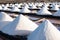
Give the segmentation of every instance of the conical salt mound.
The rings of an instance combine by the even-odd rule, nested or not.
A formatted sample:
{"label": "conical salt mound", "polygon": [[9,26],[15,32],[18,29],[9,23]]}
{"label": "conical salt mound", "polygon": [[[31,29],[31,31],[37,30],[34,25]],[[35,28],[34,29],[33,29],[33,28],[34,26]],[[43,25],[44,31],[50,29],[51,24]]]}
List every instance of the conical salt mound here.
{"label": "conical salt mound", "polygon": [[55,13],[54,12],[53,16],[60,16],[60,9]]}
{"label": "conical salt mound", "polygon": [[31,11],[25,6],[26,7],[22,8],[20,12],[23,13],[30,13]]}
{"label": "conical salt mound", "polygon": [[29,5],[28,4],[24,4],[25,7],[29,8]]}
{"label": "conical salt mound", "polygon": [[52,13],[47,10],[46,6],[44,7],[39,11],[35,14],[39,15],[52,15]]}
{"label": "conical salt mound", "polygon": [[33,5],[29,8],[32,9],[36,9],[38,8],[34,5]]}
{"label": "conical salt mound", "polygon": [[0,30],[6,25],[12,21],[14,20],[7,14],[3,12],[0,12]]}
{"label": "conical salt mound", "polygon": [[20,9],[17,7],[13,7],[11,10],[11,11],[16,12],[20,12]]}
{"label": "conical salt mound", "polygon": [[52,8],[53,7],[54,7],[55,4],[53,3],[49,3],[52,4],[48,6]]}
{"label": "conical salt mound", "polygon": [[48,9],[49,4],[45,4],[44,2],[43,7],[48,10],[49,8]]}
{"label": "conical salt mound", "polygon": [[45,21],[41,23],[37,29],[28,36],[28,40],[60,40],[60,33],[58,29],[48,20],[45,20]]}
{"label": "conical salt mound", "polygon": [[12,35],[28,35],[29,34],[33,31],[38,27],[38,25],[31,21],[26,17],[22,15],[19,16],[12,22],[7,25],[3,28],[2,29],[1,31],[7,34]]}
{"label": "conical salt mound", "polygon": [[1,5],[0,6],[0,10],[2,10],[3,9]]}
{"label": "conical salt mound", "polygon": [[9,15],[4,12],[0,12],[0,21],[12,21],[13,20]]}
{"label": "conical salt mound", "polygon": [[9,11],[11,10],[9,8],[5,6],[4,8],[3,6],[3,10],[8,10],[6,11],[10,10]]}
{"label": "conical salt mound", "polygon": [[56,4],[57,5],[54,4],[52,8],[49,10],[59,10],[59,6]]}

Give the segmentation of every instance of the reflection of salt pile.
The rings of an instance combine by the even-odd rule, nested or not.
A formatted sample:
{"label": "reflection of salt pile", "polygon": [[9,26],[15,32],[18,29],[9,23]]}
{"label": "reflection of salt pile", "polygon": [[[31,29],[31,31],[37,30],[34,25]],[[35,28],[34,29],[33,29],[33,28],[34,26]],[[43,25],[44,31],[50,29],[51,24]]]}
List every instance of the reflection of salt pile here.
{"label": "reflection of salt pile", "polygon": [[33,31],[38,27],[37,24],[36,24],[28,19],[28,18],[22,15],[19,16],[12,22],[7,25],[3,28],[2,29],[1,31],[7,34],[12,35],[27,35],[31,33]]}
{"label": "reflection of salt pile", "polygon": [[60,9],[55,13],[54,12],[53,16],[60,16]]}
{"label": "reflection of salt pile", "polygon": [[60,33],[58,29],[52,24],[51,23],[49,20],[46,20],[42,22],[36,30],[31,33],[28,37],[28,40],[60,40]]}
{"label": "reflection of salt pile", "polygon": [[45,6],[35,14],[40,15],[52,15],[52,13],[48,11],[46,6]]}
{"label": "reflection of salt pile", "polygon": [[7,24],[12,21],[14,20],[7,14],[3,12],[0,12],[0,29]]}

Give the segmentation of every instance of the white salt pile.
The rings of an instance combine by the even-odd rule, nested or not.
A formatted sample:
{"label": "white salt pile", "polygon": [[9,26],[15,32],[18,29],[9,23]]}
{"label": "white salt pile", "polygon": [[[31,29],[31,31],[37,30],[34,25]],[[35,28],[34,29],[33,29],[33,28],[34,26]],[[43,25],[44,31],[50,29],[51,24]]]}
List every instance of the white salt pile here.
{"label": "white salt pile", "polygon": [[10,35],[27,35],[31,33],[33,31],[39,26],[33,22],[26,17],[22,15],[19,16],[12,22],[7,25],[3,28],[1,30],[2,32]]}
{"label": "white salt pile", "polygon": [[10,22],[14,20],[9,16],[9,15],[4,12],[0,12],[0,30],[2,28]]}
{"label": "white salt pile", "polygon": [[46,20],[42,22],[36,30],[31,33],[28,37],[28,40],[60,40],[60,31],[48,20]]}
{"label": "white salt pile", "polygon": [[40,15],[52,15],[52,13],[48,11],[46,6],[45,6],[35,14]]}
{"label": "white salt pile", "polygon": [[53,16],[60,16],[60,8],[58,11],[53,14]]}

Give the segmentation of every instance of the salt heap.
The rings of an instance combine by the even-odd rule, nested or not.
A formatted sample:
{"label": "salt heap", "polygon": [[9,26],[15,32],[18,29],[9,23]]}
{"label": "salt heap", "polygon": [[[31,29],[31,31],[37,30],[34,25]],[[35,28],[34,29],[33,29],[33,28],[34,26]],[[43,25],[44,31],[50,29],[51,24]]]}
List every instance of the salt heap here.
{"label": "salt heap", "polygon": [[37,6],[40,10],[43,4],[42,3],[38,3]]}
{"label": "salt heap", "polygon": [[3,7],[5,7],[5,5],[3,4],[0,5]]}
{"label": "salt heap", "polygon": [[13,4],[17,7],[19,4],[17,3]]}
{"label": "salt heap", "polygon": [[29,5],[25,3],[24,6],[28,8],[29,8]]}
{"label": "salt heap", "polygon": [[47,10],[47,6],[45,6],[35,14],[40,15],[52,15],[52,13]]}
{"label": "salt heap", "polygon": [[59,10],[59,6],[56,4],[54,4],[52,8],[49,10]]}
{"label": "salt heap", "polygon": [[44,7],[46,7],[44,8],[48,10],[49,8],[48,9],[49,4],[47,3],[48,4],[44,3],[43,6]]}
{"label": "salt heap", "polygon": [[9,22],[13,21],[13,19],[7,14],[3,12],[0,12],[0,29],[4,27],[3,26],[7,25]]}
{"label": "salt heap", "polygon": [[48,6],[52,8],[54,5],[53,3],[49,3],[51,4]]}
{"label": "salt heap", "polygon": [[60,31],[48,20],[46,20],[42,22],[36,30],[31,33],[28,37],[28,40],[60,40]]}
{"label": "salt heap", "polygon": [[20,12],[20,9],[19,8],[14,6],[11,10],[13,12]]}
{"label": "salt heap", "polygon": [[23,13],[30,13],[31,12],[25,5],[21,10],[20,12]]}
{"label": "salt heap", "polygon": [[33,31],[39,26],[33,22],[26,17],[22,15],[21,15],[19,16],[12,22],[7,25],[3,28],[2,29],[1,31],[7,34],[12,35],[27,35],[31,33]]}
{"label": "salt heap", "polygon": [[9,4],[4,5],[7,7],[9,7]]}
{"label": "salt heap", "polygon": [[43,4],[42,3],[38,3],[37,6],[41,7]]}
{"label": "salt heap", "polygon": [[60,16],[60,8],[58,11],[53,14],[53,16]]}
{"label": "salt heap", "polygon": [[22,8],[23,3],[22,5],[22,3],[18,3],[20,4],[16,7],[21,8]]}
{"label": "salt heap", "polygon": [[9,15],[4,12],[0,12],[0,21],[12,21],[13,20]]}
{"label": "salt heap", "polygon": [[2,10],[3,9],[1,5],[0,6],[0,10]]}
{"label": "salt heap", "polygon": [[37,9],[37,8],[34,4],[28,9]]}
{"label": "salt heap", "polygon": [[9,8],[5,6],[5,8],[4,6],[2,10],[8,10],[6,11],[11,10]]}
{"label": "salt heap", "polygon": [[16,6],[14,4],[10,4],[10,5],[8,6],[12,8]]}
{"label": "salt heap", "polygon": [[21,5],[23,4],[19,4],[18,3],[17,8],[21,8]]}

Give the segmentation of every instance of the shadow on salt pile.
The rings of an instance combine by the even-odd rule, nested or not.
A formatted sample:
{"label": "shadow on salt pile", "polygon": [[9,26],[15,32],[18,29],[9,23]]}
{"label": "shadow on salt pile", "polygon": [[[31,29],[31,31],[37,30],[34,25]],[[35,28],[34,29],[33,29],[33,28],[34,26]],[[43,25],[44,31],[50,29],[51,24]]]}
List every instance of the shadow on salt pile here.
{"label": "shadow on salt pile", "polygon": [[0,24],[0,30],[6,25],[12,21],[1,21]]}
{"label": "shadow on salt pile", "polygon": [[60,32],[60,27],[58,27],[57,28]]}
{"label": "shadow on salt pile", "polygon": [[[22,36],[16,35],[9,35],[4,33],[0,31],[0,38],[1,36],[3,40],[27,40],[27,36],[29,35],[20,35]],[[30,31],[22,30],[20,31],[23,31],[26,32],[24,31],[28,32]]]}

